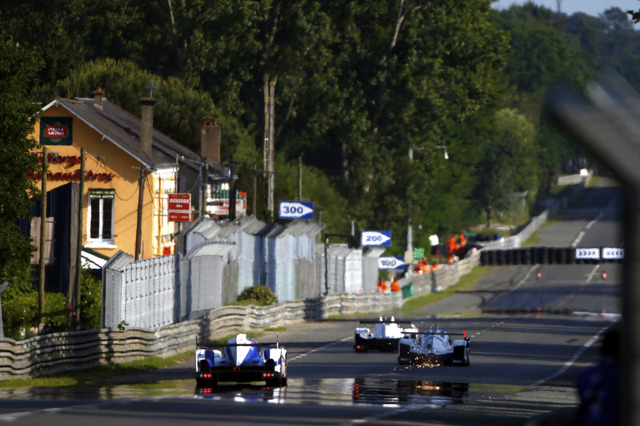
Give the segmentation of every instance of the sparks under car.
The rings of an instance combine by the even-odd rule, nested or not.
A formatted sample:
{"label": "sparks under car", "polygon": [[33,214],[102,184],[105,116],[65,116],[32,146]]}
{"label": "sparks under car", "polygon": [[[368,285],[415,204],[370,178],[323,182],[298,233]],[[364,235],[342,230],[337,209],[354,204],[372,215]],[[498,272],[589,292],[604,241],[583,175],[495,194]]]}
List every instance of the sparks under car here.
{"label": "sparks under car", "polygon": [[262,382],[269,386],[281,386],[286,384],[287,374],[286,348],[276,343],[276,347],[262,350],[255,340],[240,333],[223,345],[219,345],[217,349],[202,347],[196,348],[196,356],[195,379],[199,387],[210,386],[216,386],[222,382],[239,383],[249,383]]}
{"label": "sparks under car", "polygon": [[[396,351],[398,347],[398,343],[401,338],[407,336],[414,336],[419,331],[410,321],[395,321],[394,316],[387,320],[380,317],[378,321],[361,321],[359,326],[354,330],[355,338],[354,350],[358,352],[365,352],[369,350]],[[365,327],[370,324],[374,325],[373,331],[368,327]],[[405,328],[400,327],[401,324],[407,324]]]}
{"label": "sparks under car", "polygon": [[435,365],[453,365],[466,366],[470,365],[470,339],[466,336],[466,332],[462,334],[463,339],[457,340],[452,340],[451,336],[443,330],[439,329],[437,325],[427,331],[417,333],[414,337],[400,339],[398,347],[398,363],[402,365],[414,364]]}

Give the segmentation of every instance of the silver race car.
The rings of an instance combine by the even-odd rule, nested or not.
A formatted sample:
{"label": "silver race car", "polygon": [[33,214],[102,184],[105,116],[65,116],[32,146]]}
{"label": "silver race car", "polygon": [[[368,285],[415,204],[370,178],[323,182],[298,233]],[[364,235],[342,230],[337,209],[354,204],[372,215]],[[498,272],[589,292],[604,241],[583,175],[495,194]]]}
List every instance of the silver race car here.
{"label": "silver race car", "polygon": [[415,337],[403,338],[399,340],[398,359],[398,363],[402,365],[449,365],[470,366],[470,339],[466,336],[466,332],[462,332],[462,339],[458,340],[452,340],[451,336],[443,330],[439,329],[436,324],[435,327],[423,332],[419,332]]}
{"label": "silver race car", "polygon": [[287,368],[286,349],[277,344],[275,348],[270,348],[262,350],[255,340],[246,336],[246,334],[240,333],[223,345],[218,345],[217,349],[205,347],[197,347],[196,352],[195,377],[198,387],[214,387],[222,382],[241,383],[249,383],[260,382],[270,386],[281,386],[286,384],[287,376]]}
{"label": "silver race car", "polygon": [[[394,351],[398,349],[398,343],[400,339],[406,336],[415,336],[419,330],[409,321],[396,321],[393,316],[384,320],[381,316],[378,321],[373,320],[369,321],[363,320],[354,332],[355,338],[354,350],[358,352],[365,352],[369,350]],[[373,331],[366,325],[373,325]],[[401,327],[401,325],[406,325],[406,327]]]}

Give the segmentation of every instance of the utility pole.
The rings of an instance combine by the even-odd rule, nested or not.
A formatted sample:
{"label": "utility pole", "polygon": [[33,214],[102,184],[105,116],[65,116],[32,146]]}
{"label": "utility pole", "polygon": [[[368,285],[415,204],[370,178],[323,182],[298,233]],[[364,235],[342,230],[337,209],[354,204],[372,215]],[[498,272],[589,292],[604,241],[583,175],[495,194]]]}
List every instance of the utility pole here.
{"label": "utility pole", "polygon": [[79,328],[81,316],[81,288],[82,266],[83,218],[83,210],[84,204],[83,200],[84,194],[85,166],[85,148],[81,148],[81,162],[79,190],[78,220],[77,241],[76,268],[75,318],[76,324]]}
{"label": "utility pole", "polygon": [[[412,212],[413,208],[412,203],[412,196],[413,187],[411,183],[409,187],[408,217],[407,230],[407,236],[405,258],[405,262],[409,263],[413,261],[413,244],[412,221]],[[413,167],[413,147],[410,143],[409,146],[408,156],[409,162],[409,167]]]}
{"label": "utility pole", "polygon": [[301,201],[302,199],[302,158],[303,157],[299,156],[298,161],[298,192],[297,201]]}
{"label": "utility pole", "polygon": [[273,221],[274,215],[274,199],[275,177],[274,172],[275,168],[274,164],[275,156],[274,154],[275,150],[274,143],[275,145],[274,117],[275,113],[275,87],[277,82],[277,78],[273,79],[267,74],[264,78],[263,94],[264,98],[265,129],[264,134],[263,157],[264,169],[267,174],[267,208],[269,212],[271,221]]}
{"label": "utility pole", "polygon": [[206,216],[206,208],[208,200],[208,183],[209,175],[208,164],[207,160],[203,156],[202,160],[203,162],[201,192],[200,213],[200,217]]}
{"label": "utility pole", "polygon": [[44,326],[45,294],[45,268],[46,256],[45,252],[46,246],[46,235],[47,201],[47,171],[48,167],[47,158],[47,148],[43,146],[43,152],[42,156],[43,160],[42,177],[42,184],[41,213],[39,253],[39,332],[41,332]]}
{"label": "utility pole", "polygon": [[252,211],[254,216],[257,217],[257,166],[254,162],[253,169],[253,192],[252,207]]}
{"label": "utility pole", "polygon": [[229,165],[230,169],[229,184],[229,221],[234,221],[236,218],[236,192],[234,175],[235,171],[235,164],[232,156]]}
{"label": "utility pole", "polygon": [[146,177],[146,173],[147,169],[143,167],[140,168],[139,187],[139,194],[137,214],[136,241],[136,246],[135,261],[141,260],[142,231],[142,219],[144,196],[144,189]]}

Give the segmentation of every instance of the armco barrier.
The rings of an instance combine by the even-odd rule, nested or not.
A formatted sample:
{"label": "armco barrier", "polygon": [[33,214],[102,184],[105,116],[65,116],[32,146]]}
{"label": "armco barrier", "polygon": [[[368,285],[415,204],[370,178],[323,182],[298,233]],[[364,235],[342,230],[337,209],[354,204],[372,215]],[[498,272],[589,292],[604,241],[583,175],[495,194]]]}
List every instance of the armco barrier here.
{"label": "armco barrier", "polygon": [[121,331],[100,330],[51,334],[20,341],[4,338],[0,338],[0,380],[44,376],[71,370],[78,370],[105,364],[133,361],[151,356],[167,357],[195,349],[196,337],[213,340],[244,330],[260,330],[271,327],[285,326],[292,323],[324,319],[330,316],[360,312],[385,311],[402,306],[402,296],[400,292],[381,294],[375,293],[362,295],[346,294],[286,303],[266,307],[244,306],[228,306],[211,311],[203,318],[170,325],[154,331],[148,331],[132,329]]}

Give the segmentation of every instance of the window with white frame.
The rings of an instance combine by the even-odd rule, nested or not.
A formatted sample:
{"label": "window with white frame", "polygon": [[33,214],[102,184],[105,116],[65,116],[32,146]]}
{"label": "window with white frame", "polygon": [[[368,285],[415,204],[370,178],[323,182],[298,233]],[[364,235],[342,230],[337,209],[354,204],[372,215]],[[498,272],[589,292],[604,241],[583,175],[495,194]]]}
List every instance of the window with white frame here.
{"label": "window with white frame", "polygon": [[114,245],[114,234],[113,230],[114,224],[114,208],[115,190],[89,190],[89,199],[87,223],[88,227],[87,244],[93,246]]}
{"label": "window with white frame", "polygon": [[168,220],[168,194],[177,192],[178,166],[171,164],[156,165],[156,169],[153,173],[154,196],[154,217],[153,238],[153,253],[157,256],[172,254],[175,246],[174,239],[177,227],[175,222]]}

